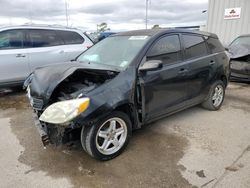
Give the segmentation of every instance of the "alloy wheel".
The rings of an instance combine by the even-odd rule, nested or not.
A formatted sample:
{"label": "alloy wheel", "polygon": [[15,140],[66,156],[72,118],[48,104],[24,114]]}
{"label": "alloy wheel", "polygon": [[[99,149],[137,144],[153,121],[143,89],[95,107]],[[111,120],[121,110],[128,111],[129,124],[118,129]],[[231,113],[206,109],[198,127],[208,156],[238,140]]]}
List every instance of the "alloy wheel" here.
{"label": "alloy wheel", "polygon": [[224,96],[224,90],[223,86],[219,85],[217,85],[214,90],[214,93],[212,99],[213,105],[216,107],[220,106],[223,100]]}
{"label": "alloy wheel", "polygon": [[127,137],[127,126],[125,122],[125,121],[120,118],[115,117],[109,119],[102,124],[97,132],[96,137],[96,145],[99,152],[105,155],[111,155],[118,151],[120,149],[121,149],[125,142]]}

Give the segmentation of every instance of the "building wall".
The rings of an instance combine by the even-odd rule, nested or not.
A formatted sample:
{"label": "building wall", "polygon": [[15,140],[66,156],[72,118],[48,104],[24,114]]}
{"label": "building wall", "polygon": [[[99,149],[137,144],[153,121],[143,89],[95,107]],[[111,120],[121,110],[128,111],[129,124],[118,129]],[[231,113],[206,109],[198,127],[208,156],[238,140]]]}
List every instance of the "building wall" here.
{"label": "building wall", "polygon": [[[206,30],[213,33],[217,34],[219,38],[224,45],[228,45],[233,39],[240,35],[245,34],[250,34],[250,0],[209,0],[207,25]],[[241,7],[241,14],[239,19],[235,19],[227,20],[224,19],[224,14],[225,8],[235,8],[237,7]]]}

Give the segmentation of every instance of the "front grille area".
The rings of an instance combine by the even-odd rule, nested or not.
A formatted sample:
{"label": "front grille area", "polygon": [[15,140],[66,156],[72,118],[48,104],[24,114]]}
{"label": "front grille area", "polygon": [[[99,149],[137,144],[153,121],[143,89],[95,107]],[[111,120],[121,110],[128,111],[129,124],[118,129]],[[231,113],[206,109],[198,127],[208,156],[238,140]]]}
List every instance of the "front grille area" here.
{"label": "front grille area", "polygon": [[36,98],[32,98],[32,105],[35,110],[42,110],[43,106],[43,100],[41,99]]}

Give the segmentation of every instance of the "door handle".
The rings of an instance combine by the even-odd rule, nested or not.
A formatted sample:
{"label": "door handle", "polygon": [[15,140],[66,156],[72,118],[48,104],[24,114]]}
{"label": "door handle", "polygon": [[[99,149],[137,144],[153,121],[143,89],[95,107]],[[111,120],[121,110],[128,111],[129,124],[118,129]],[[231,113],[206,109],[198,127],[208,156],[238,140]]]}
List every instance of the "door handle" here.
{"label": "door handle", "polygon": [[210,65],[214,65],[215,63],[214,59],[213,61],[212,59],[209,64]]}
{"label": "door handle", "polygon": [[179,74],[184,74],[188,72],[188,70],[184,68],[181,68],[178,73]]}
{"label": "door handle", "polygon": [[27,57],[23,54],[17,54],[16,57],[18,58],[23,57]]}
{"label": "door handle", "polygon": [[62,50],[58,52],[61,54],[64,53],[64,50]]}

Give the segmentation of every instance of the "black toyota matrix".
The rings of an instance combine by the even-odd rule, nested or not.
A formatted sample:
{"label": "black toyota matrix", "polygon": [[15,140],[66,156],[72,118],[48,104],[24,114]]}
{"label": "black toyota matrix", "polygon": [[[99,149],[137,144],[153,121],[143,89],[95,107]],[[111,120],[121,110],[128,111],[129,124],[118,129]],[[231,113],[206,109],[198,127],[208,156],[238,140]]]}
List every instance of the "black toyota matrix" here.
{"label": "black toyota matrix", "polygon": [[222,105],[229,74],[229,59],[226,54],[223,47],[215,34],[185,30],[173,30],[141,30],[125,32],[113,35],[98,43],[80,55],[73,61],[36,69],[26,80],[24,85],[27,89],[27,94],[34,111],[36,119],[35,123],[40,133],[44,145],[51,144],[64,144],[79,136],[83,149],[92,156],[100,160],[107,160],[116,157],[125,149],[133,130],[140,128],[144,125],[161,118],[192,106],[200,104],[210,110],[218,110]]}

